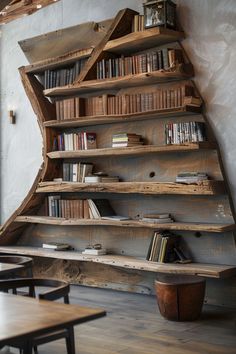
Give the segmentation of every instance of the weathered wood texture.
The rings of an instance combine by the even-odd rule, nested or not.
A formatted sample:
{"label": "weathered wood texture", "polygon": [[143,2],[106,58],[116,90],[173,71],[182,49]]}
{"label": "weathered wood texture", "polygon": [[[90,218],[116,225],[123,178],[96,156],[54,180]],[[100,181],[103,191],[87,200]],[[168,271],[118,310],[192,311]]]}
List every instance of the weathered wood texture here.
{"label": "weathered wood texture", "polygon": [[16,0],[12,1],[4,1],[5,7],[1,9],[0,18],[0,24],[4,24],[14,20],[24,15],[30,15],[44,7],[55,3],[55,0],[32,0],[30,1],[22,0],[14,1]]}
{"label": "weathered wood texture", "polygon": [[95,47],[101,40],[106,34],[112,22],[112,18],[98,23],[94,22],[89,22],[51,32],[28,39],[23,40],[18,43],[30,63],[34,63],[43,60],[60,56],[70,52],[90,47]]}
{"label": "weathered wood texture", "polygon": [[85,255],[75,251],[63,251],[57,252],[42,248],[24,247],[8,246],[10,247],[0,247],[0,251],[6,253],[23,254],[21,255],[27,254],[33,256],[37,256],[53,258],[58,258],[81,261],[86,261],[114,266],[117,267],[154,272],[166,273],[198,275],[207,277],[222,278],[233,276],[236,274],[236,267],[224,265],[206,264],[196,263],[184,264],[160,263],[147,261],[133,257],[129,257],[113,255],[98,256],[90,255]]}
{"label": "weathered wood texture", "polygon": [[16,217],[15,222],[31,223],[51,225],[70,226],[76,225],[77,226],[111,226],[124,227],[145,228],[149,228],[157,230],[177,230],[200,231],[222,233],[220,232],[234,231],[236,228],[235,224],[224,224],[190,223],[178,223],[180,222],[157,224],[134,220],[120,221],[111,220],[93,219],[78,219],[72,218],[70,219],[54,217],[33,215],[31,216],[24,215]]}
{"label": "weathered wood texture", "polygon": [[155,111],[145,112],[133,114],[120,115],[108,116],[107,115],[101,116],[89,116],[79,117],[74,119],[64,120],[54,120],[44,121],[44,127],[64,128],[82,127],[87,126],[99,125],[117,123],[135,122],[140,121],[145,121],[150,119],[167,118],[194,115],[201,112],[200,107],[188,106],[185,106],[172,109],[164,109]]}
{"label": "weathered wood texture", "polygon": [[178,41],[184,38],[184,33],[176,31],[161,27],[154,27],[141,32],[136,32],[130,33],[120,38],[115,39],[108,41],[103,50],[106,51],[118,54],[126,54],[147,49],[169,43],[173,42]]}
{"label": "weathered wood texture", "polygon": [[76,50],[59,56],[57,57],[51,58],[44,60],[39,61],[33,64],[26,67],[25,72],[28,73],[35,74],[42,73],[46,70],[54,70],[74,63],[78,60],[82,58],[85,58],[90,56],[93,50],[93,46],[89,48]]}
{"label": "weathered wood texture", "polygon": [[97,193],[95,192],[112,193],[122,193],[153,194],[167,194],[200,195],[207,195],[224,194],[224,185],[223,181],[203,181],[198,184],[194,185],[193,184],[189,185],[177,183],[145,182],[129,182],[107,183],[90,183],[68,182],[40,182],[38,187],[36,191],[37,193],[80,192],[90,192]]}

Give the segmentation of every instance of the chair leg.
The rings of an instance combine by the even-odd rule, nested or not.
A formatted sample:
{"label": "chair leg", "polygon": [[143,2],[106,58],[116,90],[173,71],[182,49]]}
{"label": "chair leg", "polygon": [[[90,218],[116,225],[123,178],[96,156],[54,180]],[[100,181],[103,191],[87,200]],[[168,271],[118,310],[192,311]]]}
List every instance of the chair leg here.
{"label": "chair leg", "polygon": [[32,343],[30,341],[26,341],[23,346],[22,348],[23,352],[23,354],[32,354]]}
{"label": "chair leg", "polygon": [[74,334],[74,330],[73,326],[72,326],[68,328],[69,335],[66,339],[67,354],[75,354],[75,343]]}
{"label": "chair leg", "polygon": [[38,351],[37,346],[35,346],[33,347],[34,351],[34,354],[38,354]]}

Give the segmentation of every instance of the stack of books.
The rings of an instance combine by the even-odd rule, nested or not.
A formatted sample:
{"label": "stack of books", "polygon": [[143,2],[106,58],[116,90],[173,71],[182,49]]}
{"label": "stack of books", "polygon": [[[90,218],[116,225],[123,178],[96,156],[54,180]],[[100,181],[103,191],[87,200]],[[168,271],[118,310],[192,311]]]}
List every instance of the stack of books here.
{"label": "stack of books", "polygon": [[99,174],[101,173],[95,174],[96,173],[92,174],[91,174],[85,177],[85,183],[110,183],[119,182],[119,177],[117,176],[110,176],[106,174]]}
{"label": "stack of books", "polygon": [[144,31],[145,27],[144,29],[144,15],[134,15],[134,17],[132,23],[132,32]]}
{"label": "stack of books", "polygon": [[129,219],[129,217],[117,215],[110,204],[110,202],[106,199],[90,199],[88,200],[89,206],[90,219],[96,219],[113,220],[120,221]]}
{"label": "stack of books", "polygon": [[56,250],[66,250],[71,249],[71,246],[69,244],[54,242],[47,242],[46,244],[46,242],[42,244],[43,249],[44,248]]}
{"label": "stack of books", "polygon": [[142,219],[140,220],[149,223],[158,223],[156,224],[163,223],[170,223],[175,222],[169,213],[162,213],[160,214],[144,214]]}
{"label": "stack of books", "polygon": [[163,232],[155,232],[151,240],[146,259],[150,261],[164,263],[173,263],[171,262],[180,263],[189,263],[192,261],[186,257],[183,252],[179,246],[180,241],[181,237],[172,233],[168,231]]}
{"label": "stack of books", "polygon": [[141,145],[143,144],[142,137],[141,135],[128,133],[121,133],[113,135],[112,140],[112,146],[113,148],[120,147],[130,147],[134,146]]}
{"label": "stack of books", "polygon": [[81,252],[83,253],[81,254],[90,255],[105,255],[107,252],[105,248],[96,249],[92,248],[85,248],[85,250]]}
{"label": "stack of books", "polygon": [[203,181],[208,180],[208,176],[206,173],[202,172],[180,172],[176,177],[176,181],[177,183],[192,184],[198,184]]}

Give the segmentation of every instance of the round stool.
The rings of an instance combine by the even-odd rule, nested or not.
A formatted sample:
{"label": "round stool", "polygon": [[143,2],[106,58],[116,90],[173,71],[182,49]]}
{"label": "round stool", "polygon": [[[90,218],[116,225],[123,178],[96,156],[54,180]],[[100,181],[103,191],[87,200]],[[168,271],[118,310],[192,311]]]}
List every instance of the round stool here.
{"label": "round stool", "polygon": [[205,279],[198,276],[180,275],[165,275],[163,276],[158,276],[158,278],[155,282],[155,286],[157,298],[158,305],[161,315],[165,318],[169,320],[176,321],[191,321],[195,320],[200,316],[204,299],[205,291]]}

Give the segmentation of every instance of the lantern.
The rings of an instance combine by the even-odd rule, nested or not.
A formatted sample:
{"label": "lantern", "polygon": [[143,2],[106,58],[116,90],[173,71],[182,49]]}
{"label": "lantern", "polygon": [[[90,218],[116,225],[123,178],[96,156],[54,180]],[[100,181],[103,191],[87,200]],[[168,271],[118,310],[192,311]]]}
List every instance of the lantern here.
{"label": "lantern", "polygon": [[143,4],[144,10],[144,24],[145,28],[149,28],[158,26],[167,27],[173,29],[175,29],[176,25],[176,4],[174,3],[170,0],[157,0],[153,1],[147,1],[147,2]]}

